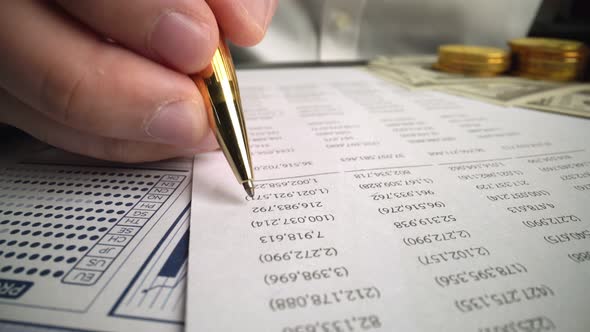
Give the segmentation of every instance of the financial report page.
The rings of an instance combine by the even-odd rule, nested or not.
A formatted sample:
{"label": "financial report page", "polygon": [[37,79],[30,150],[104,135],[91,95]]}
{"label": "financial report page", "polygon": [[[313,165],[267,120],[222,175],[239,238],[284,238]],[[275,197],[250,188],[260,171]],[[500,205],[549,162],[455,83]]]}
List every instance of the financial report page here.
{"label": "financial report page", "polygon": [[255,172],[255,196],[247,198],[220,152],[197,155],[194,162],[186,321],[188,331],[281,331],[285,332],[364,331],[589,331],[590,323],[588,312],[590,285],[590,120],[486,103],[432,91],[409,90],[378,79],[360,67],[239,71],[239,76]]}

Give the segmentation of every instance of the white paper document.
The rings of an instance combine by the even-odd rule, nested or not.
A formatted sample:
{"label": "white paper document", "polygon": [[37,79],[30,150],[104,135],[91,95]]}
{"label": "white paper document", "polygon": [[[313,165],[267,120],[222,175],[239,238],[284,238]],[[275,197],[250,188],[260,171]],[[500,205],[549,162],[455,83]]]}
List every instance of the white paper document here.
{"label": "white paper document", "polygon": [[186,320],[187,331],[268,331],[294,332],[413,331],[590,331],[590,120],[515,108],[507,108],[434,92],[406,90],[383,81],[359,68],[302,68],[274,70],[250,70],[238,72],[254,165],[256,193],[253,199],[247,198],[220,152],[198,155],[194,162]]}
{"label": "white paper document", "polygon": [[187,159],[139,165],[120,165],[75,157],[52,149],[13,163],[0,165],[0,331],[82,330],[87,331],[182,331],[183,327],[187,265],[188,231],[190,208],[191,160]]}

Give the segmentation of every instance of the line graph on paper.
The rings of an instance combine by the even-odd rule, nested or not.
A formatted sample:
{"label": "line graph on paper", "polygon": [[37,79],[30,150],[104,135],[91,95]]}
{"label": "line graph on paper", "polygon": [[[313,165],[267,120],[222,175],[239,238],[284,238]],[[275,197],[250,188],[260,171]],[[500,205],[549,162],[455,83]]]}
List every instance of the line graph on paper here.
{"label": "line graph on paper", "polygon": [[163,266],[158,273],[157,276],[152,282],[149,287],[142,289],[142,293],[146,294],[153,291],[161,292],[163,290],[167,289],[172,290],[178,287],[180,283],[184,282],[186,275],[186,262],[188,247],[188,231],[185,231],[180,240],[176,245],[170,256],[168,257]]}
{"label": "line graph on paper", "polygon": [[187,273],[187,264],[189,237],[188,228],[189,214],[187,210],[170,230],[168,235],[155,250],[138,273],[114,309],[113,314],[119,316],[182,323],[184,314],[184,297]]}

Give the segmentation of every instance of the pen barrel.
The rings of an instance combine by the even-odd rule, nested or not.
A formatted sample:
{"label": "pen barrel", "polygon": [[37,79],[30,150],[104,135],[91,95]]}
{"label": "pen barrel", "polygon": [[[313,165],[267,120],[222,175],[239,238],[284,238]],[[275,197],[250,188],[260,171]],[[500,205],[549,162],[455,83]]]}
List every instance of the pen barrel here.
{"label": "pen barrel", "polygon": [[196,84],[204,100],[207,110],[209,123],[224,154],[238,181],[244,183],[253,180],[253,173],[247,133],[241,103],[239,89],[231,56],[225,42],[221,39],[210,65],[198,74],[191,77]]}

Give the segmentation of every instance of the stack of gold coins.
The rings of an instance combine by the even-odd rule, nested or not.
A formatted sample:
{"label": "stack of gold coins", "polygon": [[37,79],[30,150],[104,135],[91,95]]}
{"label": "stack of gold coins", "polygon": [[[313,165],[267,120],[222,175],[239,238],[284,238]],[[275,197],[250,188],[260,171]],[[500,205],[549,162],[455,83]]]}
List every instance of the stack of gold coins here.
{"label": "stack of gold coins", "polygon": [[510,66],[510,56],[508,51],[499,48],[465,45],[441,45],[438,50],[438,62],[432,67],[442,71],[472,76],[478,76],[485,77],[498,75],[508,70]]}
{"label": "stack of gold coins", "polygon": [[563,81],[570,81],[578,79],[583,75],[588,56],[588,48],[582,43],[577,41],[545,38],[520,38],[509,41],[510,46],[513,54],[514,74],[524,77],[536,79]]}

